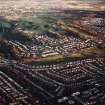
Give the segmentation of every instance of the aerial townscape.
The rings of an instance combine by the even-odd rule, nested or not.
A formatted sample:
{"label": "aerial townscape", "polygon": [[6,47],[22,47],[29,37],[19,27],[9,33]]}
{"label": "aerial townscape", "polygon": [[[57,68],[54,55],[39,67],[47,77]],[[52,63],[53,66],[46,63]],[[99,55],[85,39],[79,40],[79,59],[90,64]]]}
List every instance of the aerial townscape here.
{"label": "aerial townscape", "polygon": [[0,0],[0,105],[105,105],[105,1],[103,0],[40,0]]}

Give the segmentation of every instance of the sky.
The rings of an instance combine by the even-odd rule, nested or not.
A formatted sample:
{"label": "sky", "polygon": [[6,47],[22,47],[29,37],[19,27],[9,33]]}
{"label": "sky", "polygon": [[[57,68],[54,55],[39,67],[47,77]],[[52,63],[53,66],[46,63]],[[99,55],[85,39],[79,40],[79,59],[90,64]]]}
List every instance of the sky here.
{"label": "sky", "polygon": [[105,2],[105,0],[64,0],[67,1],[74,2],[72,1],[77,2],[90,2],[88,3],[97,2]]}
{"label": "sky", "polygon": [[[61,9],[61,10],[68,9],[75,9],[90,10],[101,11],[105,11],[105,5],[105,0],[0,0],[0,16],[3,16],[12,14],[13,16],[16,15],[22,15],[26,12],[31,13],[35,13],[33,14],[40,12],[52,10],[56,10]],[[104,3],[97,3],[101,1],[102,1],[104,2]]]}

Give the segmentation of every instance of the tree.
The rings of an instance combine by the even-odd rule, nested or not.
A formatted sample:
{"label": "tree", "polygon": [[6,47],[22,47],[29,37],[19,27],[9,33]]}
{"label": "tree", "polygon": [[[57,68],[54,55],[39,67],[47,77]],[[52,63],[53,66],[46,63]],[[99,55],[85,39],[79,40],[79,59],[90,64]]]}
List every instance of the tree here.
{"label": "tree", "polygon": [[4,33],[6,31],[11,28],[11,26],[8,22],[2,21],[0,21],[0,28],[2,33]]}

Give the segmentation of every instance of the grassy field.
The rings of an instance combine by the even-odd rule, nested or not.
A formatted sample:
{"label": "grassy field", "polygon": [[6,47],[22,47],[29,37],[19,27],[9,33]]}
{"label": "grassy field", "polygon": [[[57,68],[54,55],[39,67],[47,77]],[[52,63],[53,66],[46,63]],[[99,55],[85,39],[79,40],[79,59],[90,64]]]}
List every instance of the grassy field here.
{"label": "grassy field", "polygon": [[64,56],[62,55],[56,55],[52,56],[49,56],[44,58],[40,58],[36,61],[56,61],[57,59],[57,61],[65,59],[64,58]]}

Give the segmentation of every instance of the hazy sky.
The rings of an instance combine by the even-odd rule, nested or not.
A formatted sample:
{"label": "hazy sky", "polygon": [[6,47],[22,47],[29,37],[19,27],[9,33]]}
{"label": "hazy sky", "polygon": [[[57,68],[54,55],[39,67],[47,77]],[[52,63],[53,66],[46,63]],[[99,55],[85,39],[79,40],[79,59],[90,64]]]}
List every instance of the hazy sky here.
{"label": "hazy sky", "polygon": [[[104,1],[102,2],[105,2],[105,0],[0,0],[0,16],[10,15],[12,14],[13,16],[18,15],[18,16],[21,15],[25,14],[26,12],[30,14],[36,14],[40,12],[45,12],[55,10],[73,9],[78,9],[82,10],[80,9],[87,10],[96,10],[105,11],[105,3],[101,3],[101,4],[96,2]],[[97,3],[96,5],[93,2]],[[82,1],[81,2],[81,3],[78,2]],[[90,3],[85,3],[88,2]]]}
{"label": "hazy sky", "polygon": [[74,2],[72,1],[81,2],[91,2],[89,3],[94,2],[105,2],[105,0],[66,0],[64,1],[69,1]]}

